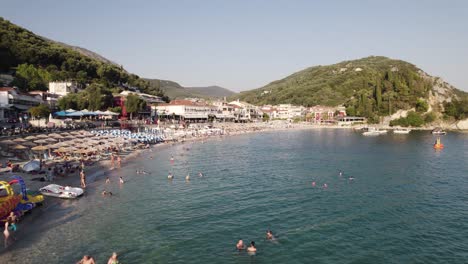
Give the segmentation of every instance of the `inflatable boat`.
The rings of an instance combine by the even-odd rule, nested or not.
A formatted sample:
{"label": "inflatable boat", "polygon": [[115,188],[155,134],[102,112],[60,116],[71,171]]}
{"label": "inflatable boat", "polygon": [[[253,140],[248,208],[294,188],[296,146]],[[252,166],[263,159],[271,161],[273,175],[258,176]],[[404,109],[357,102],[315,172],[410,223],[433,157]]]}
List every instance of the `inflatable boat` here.
{"label": "inflatable boat", "polygon": [[80,196],[84,193],[84,190],[81,188],[66,186],[62,186],[55,184],[50,184],[39,189],[39,190],[43,195],[61,198],[72,199],[76,198]]}

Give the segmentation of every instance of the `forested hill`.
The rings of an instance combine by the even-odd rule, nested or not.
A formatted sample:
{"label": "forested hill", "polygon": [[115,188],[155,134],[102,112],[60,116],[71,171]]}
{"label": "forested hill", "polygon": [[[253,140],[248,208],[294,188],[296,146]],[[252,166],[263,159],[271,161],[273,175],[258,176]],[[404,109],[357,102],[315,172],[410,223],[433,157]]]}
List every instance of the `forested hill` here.
{"label": "forested hill", "polygon": [[439,78],[429,76],[414,65],[404,61],[380,56],[372,56],[356,60],[346,61],[331,65],[311,67],[293,74],[283,79],[275,81],[261,88],[239,93],[238,98],[257,105],[287,103],[306,106],[321,105],[335,106],[340,105],[346,105],[349,114],[376,118],[393,113],[400,109],[409,109],[424,101],[428,104],[433,95],[439,100],[449,101],[453,99],[460,100],[466,97],[466,93],[456,89]]}
{"label": "forested hill", "polygon": [[107,93],[124,89],[127,87],[138,87],[144,92],[160,96],[164,95],[162,91],[136,75],[127,72],[121,67],[102,57],[90,51],[49,40],[14,24],[0,17],[0,72],[5,73],[12,73],[15,78],[11,85],[18,86],[22,91],[39,90],[47,90],[49,80],[50,81],[72,80],[82,84],[98,86],[101,91]]}

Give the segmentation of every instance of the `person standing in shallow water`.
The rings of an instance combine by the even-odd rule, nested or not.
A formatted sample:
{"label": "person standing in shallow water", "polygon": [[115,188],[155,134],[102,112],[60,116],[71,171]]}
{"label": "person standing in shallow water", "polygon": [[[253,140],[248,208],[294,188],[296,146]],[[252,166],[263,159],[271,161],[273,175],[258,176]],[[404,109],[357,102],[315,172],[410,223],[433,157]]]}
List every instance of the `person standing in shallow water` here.
{"label": "person standing in shallow water", "polygon": [[255,242],[253,241],[251,241],[250,245],[247,249],[247,252],[256,252],[257,250],[255,246]]}
{"label": "person standing in shallow water", "polygon": [[85,255],[79,262],[76,263],[79,264],[95,264],[95,263],[94,259],[90,256],[89,255]]}
{"label": "person standing in shallow water", "polygon": [[118,168],[121,168],[121,157],[119,156],[117,156],[117,160]]}
{"label": "person standing in shallow water", "polygon": [[245,244],[244,246],[243,240],[239,240],[237,244],[236,245],[237,250],[244,250],[245,248]]}
{"label": "person standing in shallow water", "polygon": [[80,173],[80,180],[81,186],[82,188],[86,188],[86,178],[84,170],[81,170]]}
{"label": "person standing in shallow water", "polygon": [[109,259],[107,264],[117,264],[119,263],[118,258],[118,256],[116,252],[113,252],[112,256]]}
{"label": "person standing in shallow water", "polygon": [[9,228],[9,222],[7,221],[5,221],[4,230],[3,235],[4,233],[4,247],[6,248],[8,247],[8,243],[10,235]]}

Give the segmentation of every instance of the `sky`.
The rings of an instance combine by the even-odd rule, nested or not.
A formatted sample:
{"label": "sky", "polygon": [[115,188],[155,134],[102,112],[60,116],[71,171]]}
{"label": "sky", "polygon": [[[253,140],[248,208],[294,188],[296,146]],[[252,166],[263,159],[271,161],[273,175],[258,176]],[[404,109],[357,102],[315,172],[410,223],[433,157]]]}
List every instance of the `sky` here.
{"label": "sky", "polygon": [[258,88],[310,66],[331,64],[353,59],[376,55],[405,60],[414,64],[430,74],[441,77],[458,88],[468,91],[468,1],[460,0],[436,1],[368,0],[316,1],[282,0],[231,0],[154,1],[146,0],[86,0],[74,1],[52,0],[0,0],[0,16],[35,33],[51,39],[91,50],[123,66],[127,70],[142,77],[163,79],[175,81],[184,86],[200,86],[217,85],[236,91]]}

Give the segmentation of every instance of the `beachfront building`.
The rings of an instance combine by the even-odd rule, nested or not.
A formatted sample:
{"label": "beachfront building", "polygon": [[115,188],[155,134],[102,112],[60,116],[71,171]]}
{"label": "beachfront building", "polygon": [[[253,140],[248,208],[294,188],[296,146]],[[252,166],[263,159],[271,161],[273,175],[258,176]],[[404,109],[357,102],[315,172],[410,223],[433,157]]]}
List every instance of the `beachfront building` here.
{"label": "beachfront building", "polygon": [[302,106],[297,106],[290,104],[278,104],[280,105],[276,106],[277,112],[277,118],[282,119],[290,119],[299,118],[305,115],[305,108]]}
{"label": "beachfront building", "polygon": [[236,109],[235,105],[231,105],[224,101],[215,101],[211,103],[213,104],[212,105],[217,108],[216,119],[222,121],[234,121],[235,119],[235,113]]}
{"label": "beachfront building", "polygon": [[31,107],[36,106],[42,103],[42,99],[39,95],[34,96],[18,91],[17,88],[9,87],[0,87],[0,121],[7,121],[12,119],[19,120],[25,115],[27,115],[27,112]]}
{"label": "beachfront building", "polygon": [[174,100],[169,103],[161,103],[157,105],[151,105],[152,109],[154,109],[156,113],[159,118],[166,118],[170,119],[183,120],[186,122],[205,122],[211,119],[215,119],[218,112],[218,108],[214,106],[203,103],[196,102],[188,100]]}
{"label": "beachfront building", "polygon": [[39,96],[42,100],[44,104],[48,105],[51,109],[55,109],[57,105],[58,100],[61,96],[57,94],[53,94],[46,91],[32,91],[28,93],[32,96]]}
{"label": "beachfront building", "polygon": [[335,118],[340,117],[346,116],[346,112],[345,107],[341,106],[336,107],[322,106],[319,105],[311,107],[307,110],[308,114],[307,116],[309,117],[307,121],[319,124],[321,124],[336,123],[336,122]]}
{"label": "beachfront building", "polygon": [[65,96],[71,93],[76,93],[80,91],[80,87],[79,87],[78,83],[69,81],[63,81],[61,82],[49,82],[49,87],[48,92],[51,94],[55,94],[61,97]]}
{"label": "beachfront building", "polygon": [[260,110],[265,114],[267,114],[270,120],[276,119],[280,118],[278,116],[278,110],[275,106],[269,105],[265,105],[260,108]]}
{"label": "beachfront building", "polygon": [[263,114],[257,106],[244,102],[242,102],[238,100],[228,103],[231,105],[235,108],[235,112],[234,113],[236,122],[250,122],[256,120],[261,119]]}
{"label": "beachfront building", "polygon": [[341,116],[336,119],[339,126],[350,126],[356,124],[362,124],[366,123],[367,119],[363,117],[345,116]]}

